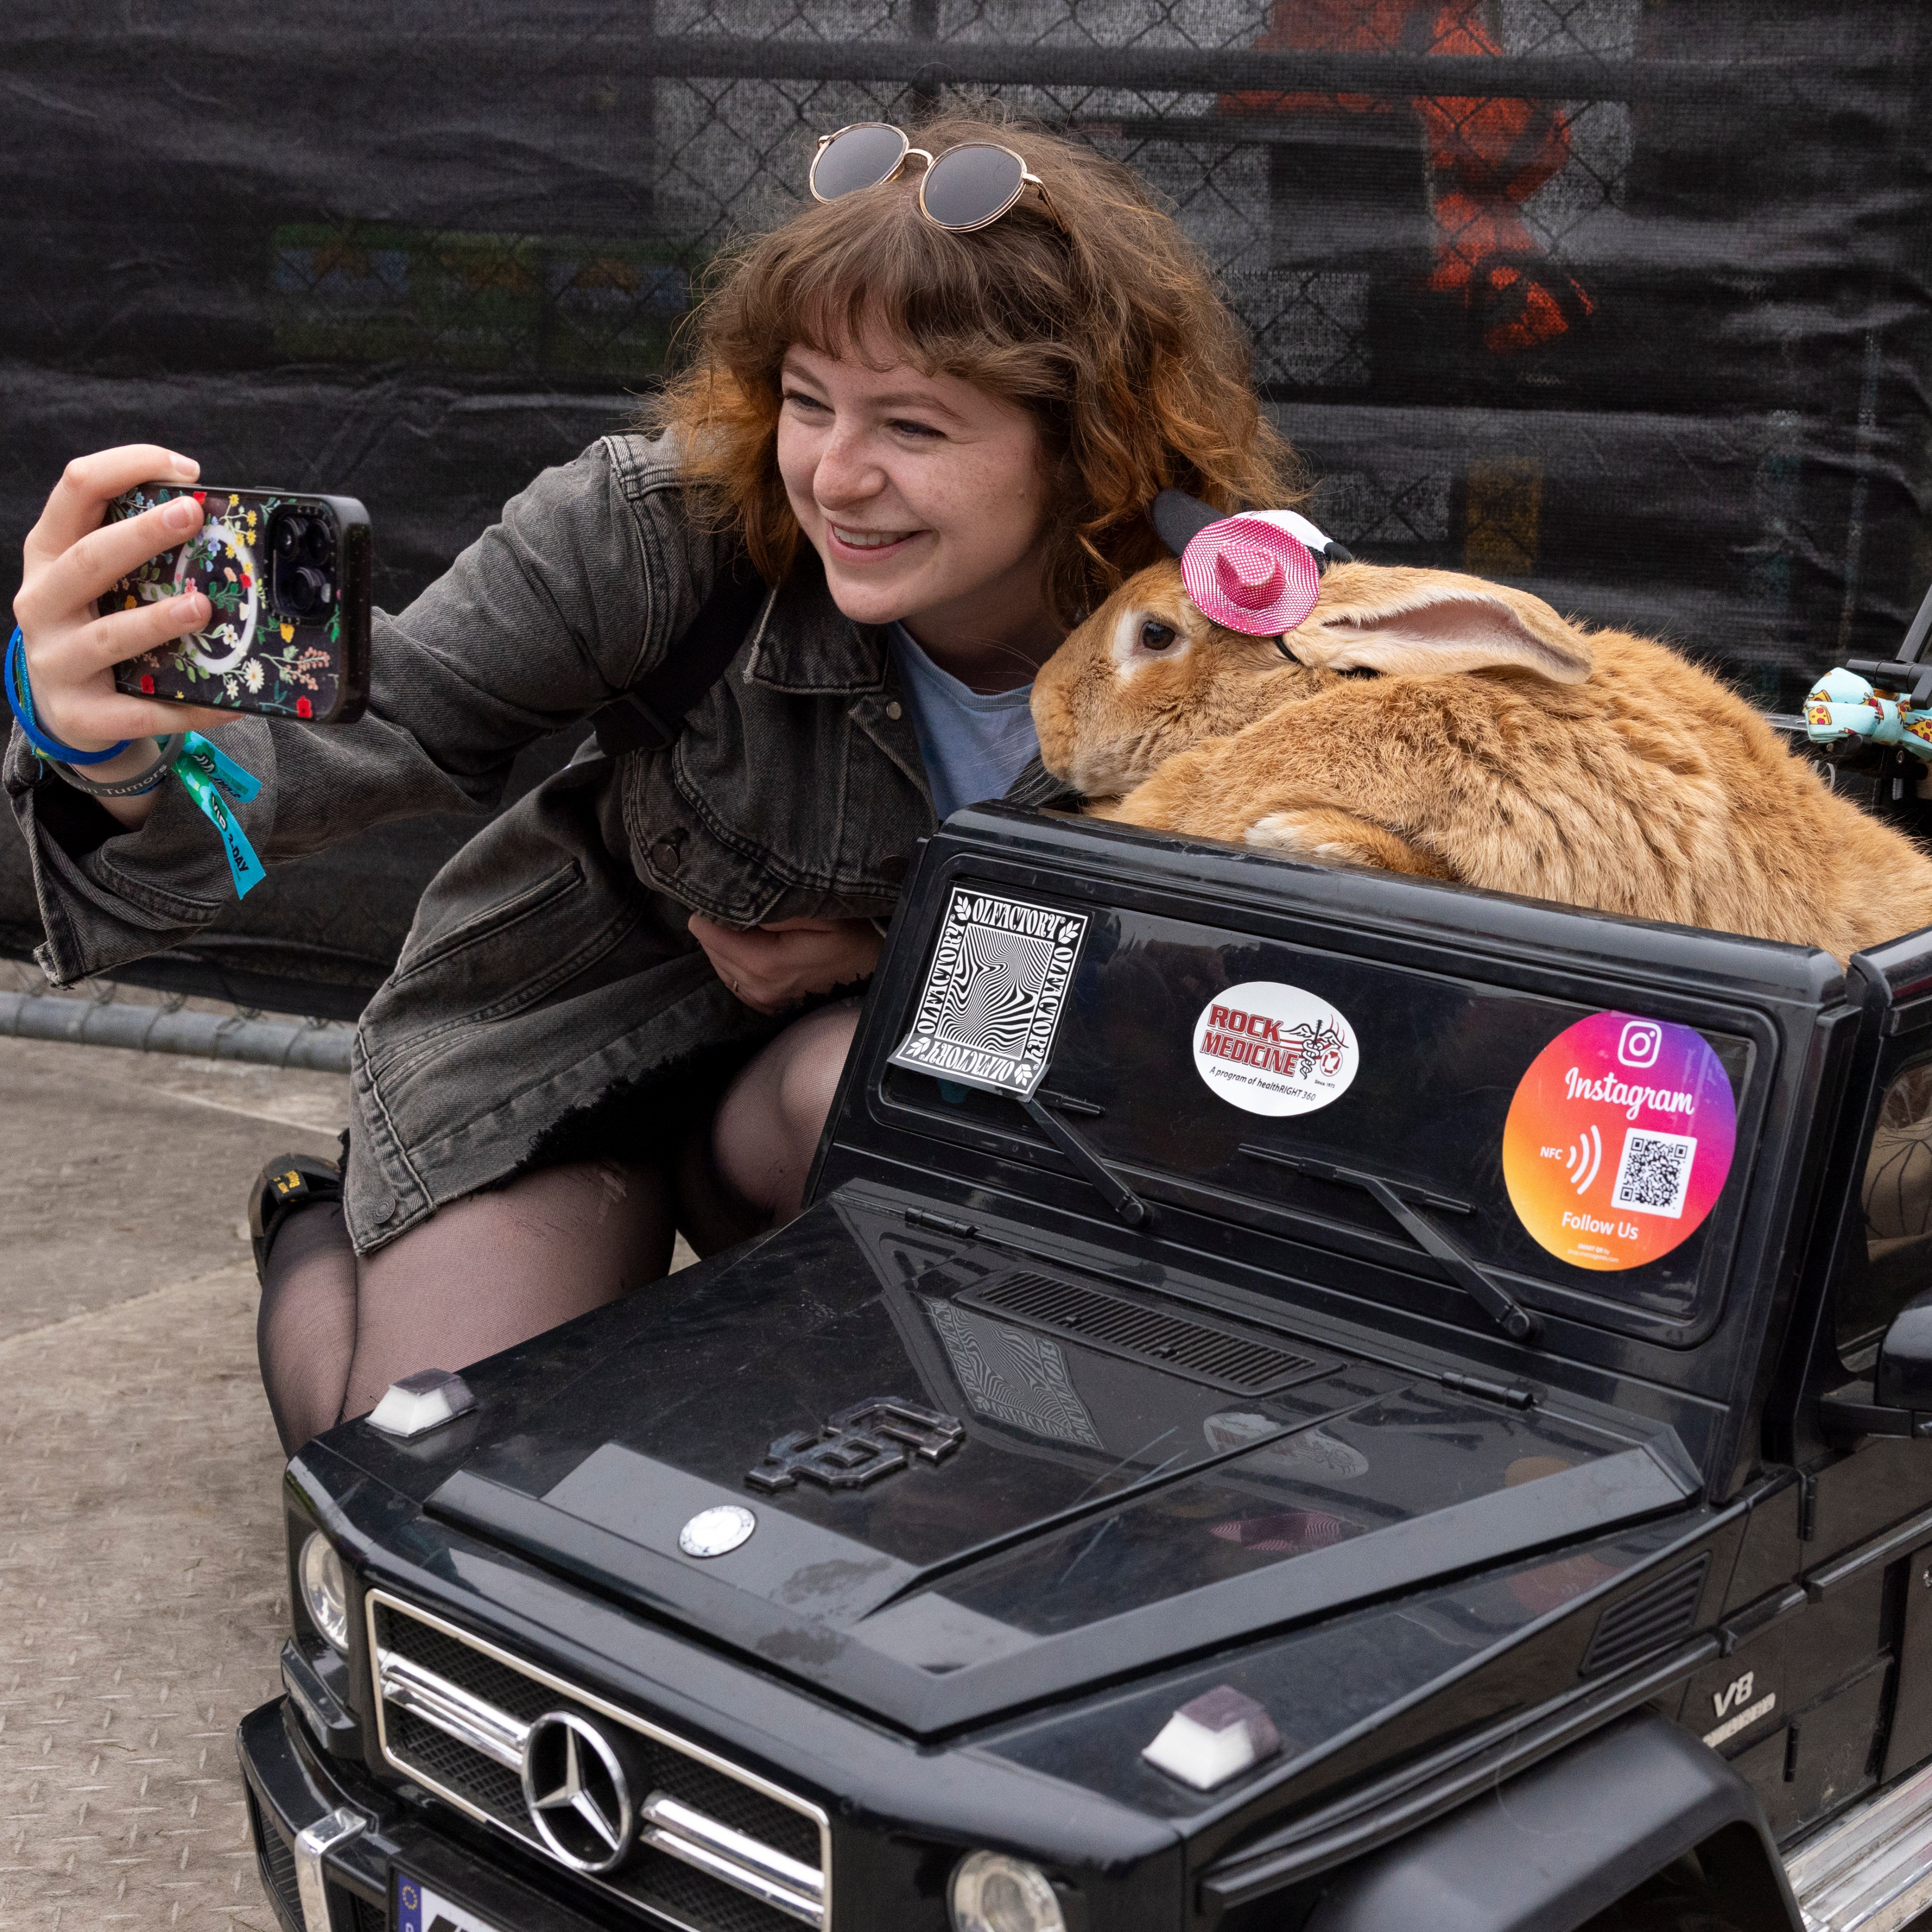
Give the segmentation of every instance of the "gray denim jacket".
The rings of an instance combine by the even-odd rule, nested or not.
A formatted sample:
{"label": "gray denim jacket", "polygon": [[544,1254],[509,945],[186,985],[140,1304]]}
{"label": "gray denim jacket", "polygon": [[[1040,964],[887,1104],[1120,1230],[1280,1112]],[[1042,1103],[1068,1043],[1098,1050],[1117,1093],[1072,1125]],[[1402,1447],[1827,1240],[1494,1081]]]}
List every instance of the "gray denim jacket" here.
{"label": "gray denim jacket", "polygon": [[[691,908],[738,926],[800,916],[885,918],[894,907],[914,844],[935,822],[914,729],[898,698],[883,633],[845,620],[809,566],[771,595],[740,654],[667,752],[580,758],[478,832],[426,889],[395,970],[364,1013],[356,1042],[347,1216],[358,1248],[380,1247],[449,1200],[500,1180],[537,1156],[674,1142],[692,1122],[692,1095],[778,1026],[731,996],[686,928]],[[438,581],[398,616],[376,616],[369,712],[356,724],[329,730],[249,717],[224,732],[223,746],[263,783],[238,817],[266,864],[298,857],[386,819],[495,806],[518,747],[592,712],[673,652],[710,590],[721,545],[683,514],[676,449],[665,440],[618,434],[537,478]],[[146,825],[76,856],[35,809],[44,777],[16,730],[5,760],[4,783],[32,851],[47,975],[62,985],[190,939],[232,899],[226,863],[210,828],[179,786],[166,785]]]}

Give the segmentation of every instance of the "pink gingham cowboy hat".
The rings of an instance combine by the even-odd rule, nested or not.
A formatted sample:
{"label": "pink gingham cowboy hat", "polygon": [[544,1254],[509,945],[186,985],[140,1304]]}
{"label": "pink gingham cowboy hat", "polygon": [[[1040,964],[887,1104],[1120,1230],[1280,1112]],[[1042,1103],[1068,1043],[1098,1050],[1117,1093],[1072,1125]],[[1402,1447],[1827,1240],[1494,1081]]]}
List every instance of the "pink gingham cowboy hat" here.
{"label": "pink gingham cowboy hat", "polygon": [[1330,562],[1351,561],[1350,554],[1296,511],[1275,510],[1226,515],[1180,491],[1167,489],[1157,496],[1151,512],[1156,532],[1180,558],[1186,594],[1206,617],[1221,627],[1254,636],[1280,636],[1300,624],[1316,602],[1320,572]]}

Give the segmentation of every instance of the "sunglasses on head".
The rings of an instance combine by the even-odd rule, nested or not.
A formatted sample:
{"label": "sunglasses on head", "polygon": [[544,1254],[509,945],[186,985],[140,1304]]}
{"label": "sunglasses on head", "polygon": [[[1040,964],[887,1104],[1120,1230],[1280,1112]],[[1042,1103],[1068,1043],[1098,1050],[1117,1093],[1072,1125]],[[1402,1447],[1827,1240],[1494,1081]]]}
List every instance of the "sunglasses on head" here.
{"label": "sunglasses on head", "polygon": [[808,177],[814,199],[826,203],[883,184],[899,176],[910,156],[917,156],[926,164],[918,194],[920,211],[928,220],[950,232],[967,233],[993,223],[1012,208],[1029,186],[1038,189],[1050,217],[1064,230],[1065,226],[1043,183],[1028,170],[1023,158],[1010,149],[987,142],[954,146],[937,157],[913,146],[905,131],[888,123],[857,123],[820,138]]}

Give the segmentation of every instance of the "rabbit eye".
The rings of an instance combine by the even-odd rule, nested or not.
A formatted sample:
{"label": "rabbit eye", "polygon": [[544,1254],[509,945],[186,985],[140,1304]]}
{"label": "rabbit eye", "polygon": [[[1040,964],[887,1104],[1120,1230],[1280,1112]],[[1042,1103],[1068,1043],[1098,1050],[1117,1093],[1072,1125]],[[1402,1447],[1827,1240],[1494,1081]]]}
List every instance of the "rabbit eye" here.
{"label": "rabbit eye", "polygon": [[1143,623],[1139,640],[1144,648],[1156,651],[1166,650],[1174,640],[1176,633],[1173,628],[1153,620]]}

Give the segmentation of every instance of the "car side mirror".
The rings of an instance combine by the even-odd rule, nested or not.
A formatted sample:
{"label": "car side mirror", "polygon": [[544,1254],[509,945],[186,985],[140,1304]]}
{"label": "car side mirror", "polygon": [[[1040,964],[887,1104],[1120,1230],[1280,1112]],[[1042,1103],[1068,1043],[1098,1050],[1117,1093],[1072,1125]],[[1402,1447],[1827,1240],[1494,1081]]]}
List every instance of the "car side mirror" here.
{"label": "car side mirror", "polygon": [[1932,1290],[1917,1297],[1900,1310],[1880,1344],[1875,1382],[1875,1399],[1878,1405],[1916,1412],[1932,1412]]}
{"label": "car side mirror", "polygon": [[1826,1433],[1835,1436],[1932,1436],[1932,1291],[1927,1291],[1906,1304],[1897,1315],[1880,1343],[1870,1400],[1859,1384],[1847,1384],[1820,1399],[1820,1423]]}

